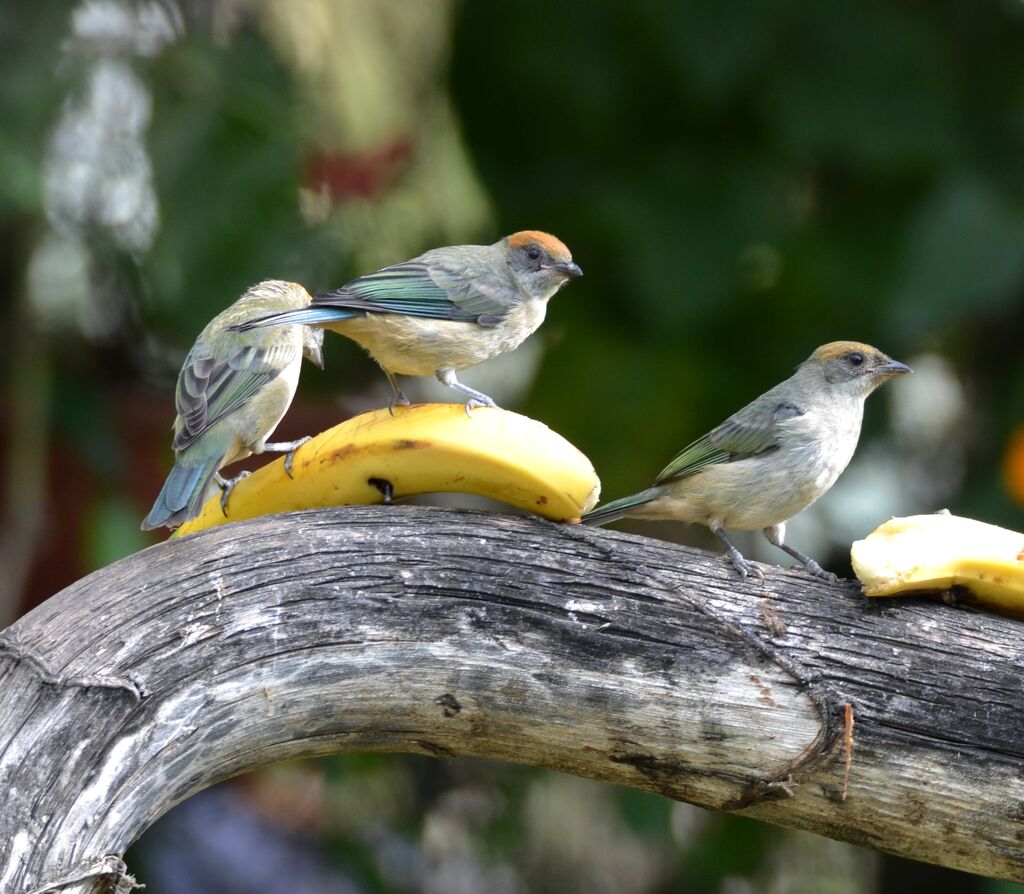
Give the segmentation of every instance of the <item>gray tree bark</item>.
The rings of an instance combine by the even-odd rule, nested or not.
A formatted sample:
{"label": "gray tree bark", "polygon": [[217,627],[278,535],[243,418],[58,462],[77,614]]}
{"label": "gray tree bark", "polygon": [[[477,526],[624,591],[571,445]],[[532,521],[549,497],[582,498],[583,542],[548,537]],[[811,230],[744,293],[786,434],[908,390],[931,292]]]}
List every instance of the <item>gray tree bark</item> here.
{"label": "gray tree bark", "polygon": [[612,782],[960,869],[1024,882],[1024,636],[1019,622],[917,600],[867,601],[853,582],[827,585],[796,572],[768,568],[765,586],[739,580],[722,558],[650,539],[523,518],[428,508],[349,507],[257,519],[160,544],[96,572],[55,596],[0,635],[0,892],[129,890],[132,882],[118,856],[162,813],[206,786],[275,760],[354,751],[414,751],[442,758],[466,753],[521,762]]}

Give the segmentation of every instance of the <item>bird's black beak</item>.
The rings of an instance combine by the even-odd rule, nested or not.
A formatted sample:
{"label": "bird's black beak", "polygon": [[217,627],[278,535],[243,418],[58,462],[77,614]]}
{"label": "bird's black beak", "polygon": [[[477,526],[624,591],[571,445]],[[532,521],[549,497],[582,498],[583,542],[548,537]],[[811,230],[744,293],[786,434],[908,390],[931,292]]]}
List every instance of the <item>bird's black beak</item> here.
{"label": "bird's black beak", "polygon": [[562,261],[550,265],[550,269],[556,270],[564,275],[569,279],[583,277],[583,270],[575,263],[570,261],[566,262]]}
{"label": "bird's black beak", "polygon": [[898,361],[889,359],[884,362],[872,368],[872,374],[879,377],[889,378],[912,373],[912,369],[908,366]]}

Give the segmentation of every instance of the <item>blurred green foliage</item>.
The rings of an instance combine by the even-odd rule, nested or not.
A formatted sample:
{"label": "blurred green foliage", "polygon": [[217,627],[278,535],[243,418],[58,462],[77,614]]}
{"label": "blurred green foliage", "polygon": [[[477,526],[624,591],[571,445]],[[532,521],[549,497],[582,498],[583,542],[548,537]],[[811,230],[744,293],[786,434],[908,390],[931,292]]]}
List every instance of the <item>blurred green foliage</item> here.
{"label": "blurred green foliage", "polygon": [[43,3],[35,6],[33,16],[26,18],[15,3],[0,4],[0,57],[4,61],[0,81],[0,118],[4,123],[0,130],[0,225],[6,229],[22,214],[39,214],[42,206],[40,158],[47,134],[52,126],[55,110],[66,89],[65,85],[51,75],[56,63],[57,43],[66,26],[67,11],[63,4]]}
{"label": "blurred green foliage", "polygon": [[161,235],[142,264],[151,302],[146,315],[183,346],[218,312],[252,283],[268,277],[309,282],[318,243],[317,235],[302,223],[297,200],[302,145],[296,91],[290,76],[257,35],[243,31],[232,43],[229,54],[201,34],[168,49],[157,62],[151,78],[156,90],[150,140],[162,218]]}
{"label": "blurred green foliage", "polygon": [[[470,144],[496,200],[504,231],[527,225],[549,226],[573,246],[588,276],[554,303],[546,332],[562,336],[546,363],[531,408],[590,451],[609,495],[643,486],[674,450],[783,376],[818,344],[841,337],[869,341],[898,357],[933,348],[952,356],[970,381],[991,339],[1020,322],[1024,279],[1024,5],[914,4],[642,2],[594,7],[580,0],[560,4],[554,18],[545,4],[464,5],[456,33],[453,84]],[[997,403],[1003,388],[982,411],[987,418],[972,449],[991,493],[984,510],[1009,523],[1020,518],[995,488],[1002,437],[1020,418],[1019,406]],[[1000,376],[1019,376],[1020,354],[1001,357]],[[877,411],[868,411],[869,430],[877,427]]]}

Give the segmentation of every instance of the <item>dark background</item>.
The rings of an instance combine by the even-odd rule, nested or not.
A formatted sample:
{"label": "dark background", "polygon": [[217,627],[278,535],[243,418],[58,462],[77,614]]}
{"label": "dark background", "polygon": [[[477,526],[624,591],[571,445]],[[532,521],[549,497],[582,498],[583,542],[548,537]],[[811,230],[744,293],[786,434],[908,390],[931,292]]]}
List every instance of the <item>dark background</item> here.
{"label": "dark background", "polygon": [[[490,241],[520,228],[548,229],[568,243],[587,275],[553,300],[545,327],[516,353],[465,375],[510,407],[544,420],[592,457],[609,498],[643,487],[676,450],[790,372],[817,344],[838,339],[869,341],[917,370],[870,401],[859,454],[835,490],[791,525],[791,541],[837,572],[849,573],[848,545],[891,515],[945,508],[1018,529],[1024,527],[1024,4],[966,2],[527,2],[512,3],[358,0],[80,0],[76,3],[0,1],[0,321],[3,327],[0,511],[0,620],[3,624],[87,572],[159,539],[137,530],[169,466],[173,383],[185,351],[205,323],[259,278],[293,278],[315,291],[439,244]],[[871,892],[913,887],[994,894],[1017,889],[572,778],[477,761],[367,756],[272,768],[193,799],[155,827],[130,857],[150,891],[402,891]],[[308,369],[280,436],[306,435],[387,399],[383,377],[355,346],[328,335],[326,372]],[[659,524],[635,530],[712,547],[705,531]],[[410,384],[411,397],[452,399],[428,383]],[[740,538],[748,555],[779,562],[768,546]]]}

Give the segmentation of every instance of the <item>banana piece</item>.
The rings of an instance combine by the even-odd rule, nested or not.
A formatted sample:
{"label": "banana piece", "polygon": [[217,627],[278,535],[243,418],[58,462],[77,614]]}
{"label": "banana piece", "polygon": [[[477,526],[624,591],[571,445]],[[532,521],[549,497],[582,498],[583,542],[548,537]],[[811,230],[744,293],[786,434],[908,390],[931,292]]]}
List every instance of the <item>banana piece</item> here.
{"label": "banana piece", "polygon": [[201,513],[178,528],[176,536],[237,520],[300,509],[340,505],[381,503],[383,482],[390,483],[395,498],[435,492],[457,492],[487,496],[553,520],[576,520],[597,503],[601,485],[589,460],[569,442],[538,421],[508,411],[485,407],[475,409],[469,418],[462,403],[395,406],[393,415],[385,408],[354,417],[314,437],[295,451],[291,479],[285,474],[283,458],[270,463],[237,484],[229,497],[227,518],[222,512],[219,492],[205,503]]}
{"label": "banana piece", "polygon": [[1024,534],[974,520],[944,513],[890,519],[865,539],[855,542],[851,550],[853,569],[863,584],[866,596],[892,596],[921,591],[954,591],[955,601],[976,603],[991,610],[1024,618]]}

